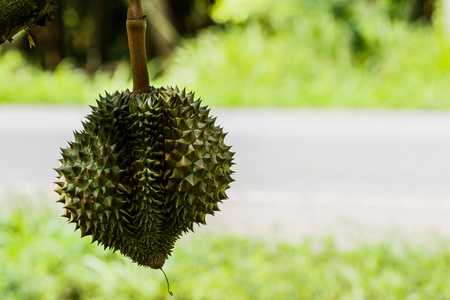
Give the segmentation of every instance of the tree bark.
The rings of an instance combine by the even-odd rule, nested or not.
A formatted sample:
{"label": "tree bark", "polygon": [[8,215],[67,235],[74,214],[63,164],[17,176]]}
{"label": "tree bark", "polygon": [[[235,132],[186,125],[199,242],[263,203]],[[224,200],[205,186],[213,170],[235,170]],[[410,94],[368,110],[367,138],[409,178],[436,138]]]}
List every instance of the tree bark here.
{"label": "tree bark", "polygon": [[45,26],[46,22],[52,19],[52,14],[56,8],[56,0],[0,0],[0,44],[4,43],[7,40],[11,41],[14,35],[22,30],[36,25]]}

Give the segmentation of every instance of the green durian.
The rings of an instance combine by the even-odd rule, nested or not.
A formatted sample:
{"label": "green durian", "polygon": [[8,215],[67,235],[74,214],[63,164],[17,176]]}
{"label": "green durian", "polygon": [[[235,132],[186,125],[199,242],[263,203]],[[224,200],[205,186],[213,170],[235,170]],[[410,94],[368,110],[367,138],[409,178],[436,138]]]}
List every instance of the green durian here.
{"label": "green durian", "polygon": [[65,210],[64,216],[80,230],[82,236],[91,235],[92,241],[123,254],[138,264],[156,269],[161,268],[171,252],[177,239],[185,232],[192,231],[194,224],[205,224],[205,216],[219,210],[218,203],[228,198],[225,191],[233,180],[231,167],[234,153],[230,151],[231,147],[224,144],[225,132],[215,124],[215,118],[209,117],[209,109],[201,104],[201,99],[194,100],[194,94],[171,88],[151,88],[151,93],[133,94],[127,90],[100,98],[83,124],[83,130],[74,133],[75,140],[62,150],[61,166],[54,170],[58,171],[57,190]]}

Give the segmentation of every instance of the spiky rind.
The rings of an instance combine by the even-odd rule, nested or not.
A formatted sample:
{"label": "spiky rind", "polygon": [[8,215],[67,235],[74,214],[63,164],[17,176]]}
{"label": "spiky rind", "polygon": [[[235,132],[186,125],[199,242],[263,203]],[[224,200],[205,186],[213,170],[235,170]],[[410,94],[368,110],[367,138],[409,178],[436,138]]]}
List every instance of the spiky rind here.
{"label": "spiky rind", "polygon": [[234,153],[224,143],[225,134],[209,115],[209,109],[201,104],[201,100],[194,100],[194,94],[171,88],[152,88],[151,93],[134,95],[127,91],[101,97],[83,125],[84,129],[75,133],[75,141],[62,151],[61,167],[57,168],[59,201],[65,203],[65,216],[80,229],[82,236],[91,235],[93,240],[107,248],[119,251],[141,265],[149,266],[156,269],[161,268],[170,253],[176,241],[183,233],[193,229],[194,224],[205,224],[207,215],[219,210],[218,203],[227,198],[225,191],[233,180],[231,168]]}

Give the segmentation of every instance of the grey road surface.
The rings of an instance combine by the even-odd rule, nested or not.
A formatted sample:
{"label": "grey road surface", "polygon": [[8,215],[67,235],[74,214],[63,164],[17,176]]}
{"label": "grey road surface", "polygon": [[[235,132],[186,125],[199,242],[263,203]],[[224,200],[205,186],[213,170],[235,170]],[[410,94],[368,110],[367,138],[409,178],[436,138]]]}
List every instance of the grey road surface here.
{"label": "grey road surface", "polygon": [[[414,237],[441,234],[450,236],[450,112],[302,110],[296,109],[213,109],[212,114],[218,116],[217,122],[229,132],[226,141],[236,152],[235,180],[228,194],[230,199],[223,203],[216,217],[208,219],[208,230],[223,231],[264,236],[271,238],[301,238],[306,236],[319,237],[329,233],[334,234],[345,243],[363,239],[380,238],[395,234]],[[58,166],[60,147],[66,147],[75,130],[81,129],[81,121],[89,111],[89,107],[15,106],[0,106],[0,200],[10,201],[12,193],[19,192],[29,199],[45,193],[48,201],[56,201],[57,195],[52,192],[55,172],[51,169]]]}

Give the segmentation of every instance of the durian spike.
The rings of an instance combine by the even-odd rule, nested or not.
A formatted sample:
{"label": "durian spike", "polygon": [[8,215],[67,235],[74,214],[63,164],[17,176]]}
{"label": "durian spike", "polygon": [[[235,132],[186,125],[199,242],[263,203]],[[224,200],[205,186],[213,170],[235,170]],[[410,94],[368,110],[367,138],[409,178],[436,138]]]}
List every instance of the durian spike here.
{"label": "durian spike", "polygon": [[144,12],[141,5],[141,0],[130,0],[129,5],[126,24],[131,63],[133,82],[133,94],[148,93],[150,92],[149,76],[147,67],[146,46],[145,38],[146,28],[146,21]]}

